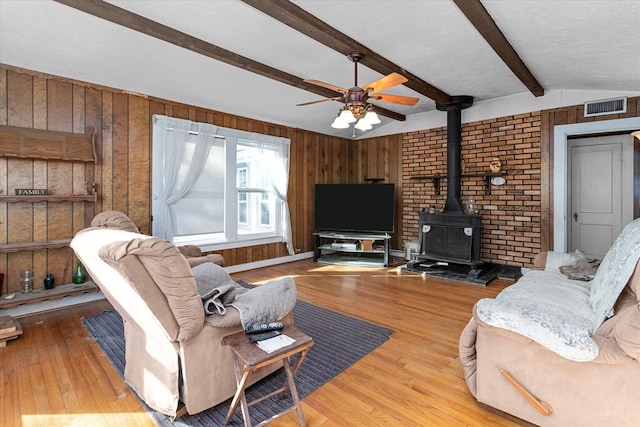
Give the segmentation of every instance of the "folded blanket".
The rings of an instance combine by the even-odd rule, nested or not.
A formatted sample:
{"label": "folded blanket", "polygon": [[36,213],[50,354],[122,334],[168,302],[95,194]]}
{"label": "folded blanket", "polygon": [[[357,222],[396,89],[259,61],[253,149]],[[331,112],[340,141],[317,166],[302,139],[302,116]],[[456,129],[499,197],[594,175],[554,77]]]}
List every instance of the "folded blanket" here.
{"label": "folded blanket", "polygon": [[285,277],[253,288],[243,293],[237,294],[235,299],[230,305],[238,309],[243,327],[247,327],[256,324],[267,323],[279,320],[292,310],[297,300],[297,291],[294,281],[289,277]]}
{"label": "folded blanket", "polygon": [[195,279],[198,292],[203,302],[204,310],[206,314],[217,314],[222,315],[226,313],[226,306],[235,300],[237,294],[248,291],[231,279],[228,273],[221,266],[208,262],[199,265],[192,268],[192,272]]}
{"label": "folded blanket", "polygon": [[243,327],[280,320],[293,309],[297,299],[297,291],[293,279],[287,277],[269,282],[251,289],[246,288],[233,281],[227,272],[220,266],[209,262],[193,267],[192,272],[195,279],[198,292],[203,302],[203,307],[206,314],[225,315],[228,305],[238,309]]}
{"label": "folded blanket", "polygon": [[217,314],[222,315],[226,313],[226,305],[229,305],[235,298],[236,285],[229,284],[220,286],[214,289],[214,293],[209,297],[203,300],[203,307],[206,315]]}

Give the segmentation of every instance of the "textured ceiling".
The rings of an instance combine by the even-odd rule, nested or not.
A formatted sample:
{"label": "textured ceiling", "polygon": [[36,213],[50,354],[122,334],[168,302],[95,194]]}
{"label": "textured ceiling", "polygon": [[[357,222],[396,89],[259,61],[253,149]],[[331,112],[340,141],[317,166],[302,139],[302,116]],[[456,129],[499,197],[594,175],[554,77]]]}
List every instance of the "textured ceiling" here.
{"label": "textured ceiling", "polygon": [[[416,76],[451,95],[472,95],[475,99],[474,109],[480,109],[485,101],[510,103],[514,96],[525,102],[539,103],[557,92],[578,91],[596,95],[612,93],[636,95],[640,90],[640,0],[569,1],[565,0],[482,0],[482,4],[546,93],[537,99],[496,54],[452,0],[393,1],[302,1],[293,3]],[[333,130],[329,125],[341,106],[335,101],[296,108],[295,104],[323,98],[315,94],[269,79],[90,15],[51,0],[0,0],[0,63],[84,81],[322,133],[351,137],[352,130]],[[163,0],[157,1],[113,0],[109,3],[269,66],[305,79],[314,79],[347,88],[353,86],[353,65],[346,57],[240,1]],[[418,105],[411,107],[382,103],[378,105],[407,116],[406,123],[386,118],[365,136],[419,128],[435,110],[435,101],[406,87],[398,85],[383,92],[420,98]],[[381,74],[362,65],[359,69],[359,85],[381,78]],[[562,101],[555,95],[551,104]]]}

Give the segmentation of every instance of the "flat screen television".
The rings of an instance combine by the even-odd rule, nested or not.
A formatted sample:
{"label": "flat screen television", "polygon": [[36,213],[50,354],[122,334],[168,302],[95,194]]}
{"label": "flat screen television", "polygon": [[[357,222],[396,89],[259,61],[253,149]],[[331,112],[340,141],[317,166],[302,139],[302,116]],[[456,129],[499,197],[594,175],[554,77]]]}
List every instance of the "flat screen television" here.
{"label": "flat screen television", "polygon": [[386,183],[378,183],[374,184],[315,184],[315,205],[314,226],[316,231],[380,232],[387,233],[393,233],[395,221],[394,189],[395,185]]}

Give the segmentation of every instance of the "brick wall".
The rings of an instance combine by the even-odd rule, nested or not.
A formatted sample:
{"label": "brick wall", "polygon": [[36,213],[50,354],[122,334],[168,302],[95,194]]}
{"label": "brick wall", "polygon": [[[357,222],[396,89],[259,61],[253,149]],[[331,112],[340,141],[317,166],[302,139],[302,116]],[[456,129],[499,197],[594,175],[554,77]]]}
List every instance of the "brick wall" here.
{"label": "brick wall", "polygon": [[[463,163],[463,175],[488,172],[491,160],[496,157],[501,161],[506,184],[502,186],[491,186],[491,194],[485,194],[485,178],[480,176],[463,176],[461,180],[461,196],[463,204],[467,204],[470,198],[474,198],[482,216],[481,259],[486,262],[520,266],[531,266],[534,257],[541,249],[541,184],[540,112],[534,112],[462,124],[461,154]],[[440,180],[440,195],[435,195],[433,179],[415,177],[446,174],[446,127],[407,133],[403,135],[403,188],[402,192],[403,220],[402,236],[404,240],[416,240],[418,235],[418,213],[432,206],[436,206],[436,212],[442,212],[446,198],[446,180]]]}

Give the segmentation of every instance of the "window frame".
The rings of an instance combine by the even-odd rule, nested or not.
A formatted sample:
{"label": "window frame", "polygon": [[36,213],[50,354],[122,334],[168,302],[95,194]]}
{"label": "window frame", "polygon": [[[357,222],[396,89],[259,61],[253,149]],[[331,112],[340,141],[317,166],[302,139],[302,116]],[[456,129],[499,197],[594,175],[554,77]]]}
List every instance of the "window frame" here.
{"label": "window frame", "polygon": [[[237,155],[239,144],[261,146],[265,145],[277,152],[279,159],[289,164],[289,139],[225,128],[216,127],[216,138],[224,138],[225,163],[224,206],[224,233],[219,233],[180,235],[173,237],[173,243],[177,245],[197,245],[204,251],[208,251],[244,247],[272,243],[286,242],[283,224],[285,217],[286,202],[277,197],[273,189],[273,196],[268,196],[267,201],[275,196],[275,204],[273,214],[270,223],[275,225],[274,231],[245,234],[239,233],[239,188],[237,182],[239,178],[239,171],[248,167],[244,162],[242,167],[238,168]],[[251,221],[249,201],[252,193],[271,194],[264,188],[241,187],[247,193],[247,218]],[[261,213],[262,205],[262,197],[259,197],[256,222],[259,225],[262,221]],[[247,170],[247,183],[248,185],[250,171]],[[233,172],[229,171],[229,165],[233,165]],[[219,240],[220,236],[224,236],[224,240]],[[285,160],[281,156],[286,156]]]}

